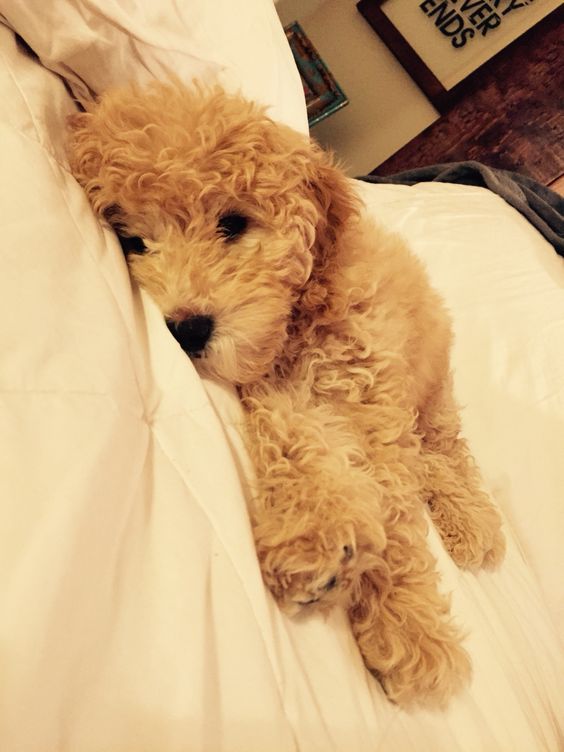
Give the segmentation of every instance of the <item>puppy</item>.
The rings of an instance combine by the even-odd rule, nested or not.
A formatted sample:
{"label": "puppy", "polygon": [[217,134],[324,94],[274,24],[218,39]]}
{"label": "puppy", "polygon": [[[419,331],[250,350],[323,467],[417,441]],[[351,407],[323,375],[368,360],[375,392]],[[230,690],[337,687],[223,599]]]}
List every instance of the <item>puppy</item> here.
{"label": "puppy", "polygon": [[454,562],[467,569],[494,568],[503,557],[504,546],[499,515],[480,487],[479,475],[463,439],[449,371],[450,321],[440,297],[429,285],[423,267],[399,238],[388,234],[364,217],[350,182],[316,143],[269,119],[262,107],[218,89],[186,88],[177,82],[107,92],[90,111],[70,118],[70,164],[97,213],[128,238],[130,275],[156,300],[171,331],[201,374],[237,384],[245,412],[245,438],[258,477],[250,512],[263,579],[282,608],[289,613],[344,606],[365,663],[395,704],[442,707],[469,679],[471,667],[457,630],[450,620],[448,601],[439,591],[434,559],[426,547],[426,508]]}

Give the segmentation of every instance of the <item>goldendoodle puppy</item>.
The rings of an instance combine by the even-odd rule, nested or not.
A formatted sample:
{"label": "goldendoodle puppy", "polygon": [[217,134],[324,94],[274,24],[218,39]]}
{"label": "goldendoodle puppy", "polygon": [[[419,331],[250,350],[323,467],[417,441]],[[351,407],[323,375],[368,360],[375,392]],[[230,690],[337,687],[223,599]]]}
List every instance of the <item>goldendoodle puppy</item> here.
{"label": "goldendoodle puppy", "polygon": [[157,302],[171,331],[201,373],[237,384],[246,414],[246,441],[257,475],[251,514],[259,561],[265,581],[282,608],[290,612],[344,605],[367,667],[378,677],[391,700],[403,705],[442,706],[470,677],[470,662],[449,616],[448,599],[439,592],[435,563],[426,546],[426,507],[455,563],[466,568],[495,567],[505,550],[498,513],[480,488],[479,476],[463,438],[449,374],[450,322],[440,297],[431,289],[422,266],[398,237],[389,235],[364,217],[351,185],[326,153],[305,137],[271,121],[261,107],[219,90],[188,89],[176,82],[107,93],[91,111],[71,117],[70,166],[99,214],[130,240],[128,259],[132,276]]}

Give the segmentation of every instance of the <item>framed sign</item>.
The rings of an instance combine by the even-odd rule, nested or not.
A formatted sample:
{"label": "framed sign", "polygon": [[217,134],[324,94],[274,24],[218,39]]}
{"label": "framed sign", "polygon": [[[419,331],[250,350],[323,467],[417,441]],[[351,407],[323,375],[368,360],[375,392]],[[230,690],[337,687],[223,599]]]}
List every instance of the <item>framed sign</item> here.
{"label": "framed sign", "polygon": [[562,0],[361,0],[356,5],[360,12],[439,111],[443,113],[462,91],[468,78],[508,45],[550,14],[554,17],[554,23],[562,24],[563,15]]}
{"label": "framed sign", "polygon": [[303,85],[306,102],[309,126],[314,125],[348,104],[348,99],[321,58],[298,22],[294,21],[284,29],[294,57]]}

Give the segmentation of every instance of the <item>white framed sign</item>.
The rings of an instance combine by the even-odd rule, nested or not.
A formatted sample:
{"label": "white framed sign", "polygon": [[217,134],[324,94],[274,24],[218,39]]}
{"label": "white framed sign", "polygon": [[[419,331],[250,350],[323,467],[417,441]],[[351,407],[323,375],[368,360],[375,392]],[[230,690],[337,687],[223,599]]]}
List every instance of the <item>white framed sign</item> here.
{"label": "white framed sign", "polygon": [[453,99],[449,95],[477,70],[516,39],[521,36],[550,14],[555,23],[563,24],[562,0],[359,0],[358,9],[440,111]]}

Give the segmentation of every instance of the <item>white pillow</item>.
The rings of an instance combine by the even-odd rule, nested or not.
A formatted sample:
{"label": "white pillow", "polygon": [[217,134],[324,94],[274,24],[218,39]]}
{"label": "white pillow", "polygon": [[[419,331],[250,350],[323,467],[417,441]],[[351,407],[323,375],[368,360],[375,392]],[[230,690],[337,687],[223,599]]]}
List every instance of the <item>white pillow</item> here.
{"label": "white pillow", "polygon": [[11,0],[0,0],[0,12],[6,23],[18,33],[38,55],[45,66],[65,77],[78,100],[84,102],[111,86],[166,77],[170,71],[189,83],[195,77],[205,80],[219,80],[228,90],[239,90],[247,96],[268,105],[273,118],[307,133],[307,116],[302,84],[272,0],[137,0],[44,0],[40,3],[15,3]]}

